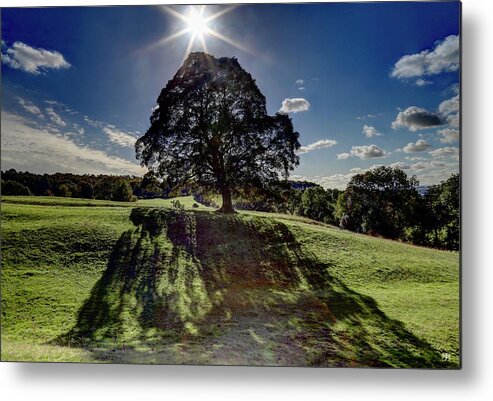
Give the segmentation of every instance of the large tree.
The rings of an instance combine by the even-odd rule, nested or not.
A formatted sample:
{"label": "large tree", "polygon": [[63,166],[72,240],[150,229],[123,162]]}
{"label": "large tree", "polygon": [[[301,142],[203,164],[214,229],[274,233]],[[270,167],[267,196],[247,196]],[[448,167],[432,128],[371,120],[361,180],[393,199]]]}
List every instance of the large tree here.
{"label": "large tree", "polygon": [[206,189],[221,192],[223,202],[220,212],[233,213],[232,196],[237,190],[250,186],[260,187],[280,178],[286,179],[289,173],[299,162],[295,152],[299,148],[298,133],[293,130],[291,119],[286,114],[267,115],[266,101],[251,75],[242,68],[236,58],[216,58],[204,53],[192,53],[159,95],[156,108],[151,117],[149,130],[136,143],[137,158],[158,176],[166,180],[171,186],[195,183]]}

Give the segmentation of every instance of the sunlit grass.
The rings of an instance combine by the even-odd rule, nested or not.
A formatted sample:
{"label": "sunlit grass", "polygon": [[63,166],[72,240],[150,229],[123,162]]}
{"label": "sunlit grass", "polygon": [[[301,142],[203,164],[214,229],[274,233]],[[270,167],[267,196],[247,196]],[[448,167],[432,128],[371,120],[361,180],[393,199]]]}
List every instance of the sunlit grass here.
{"label": "sunlit grass", "polygon": [[[458,364],[458,294],[458,253],[433,250],[356,234],[299,217],[256,212],[242,212],[231,218],[208,212],[213,208],[195,207],[192,197],[178,198],[187,211],[195,211],[195,234],[168,238],[164,234],[152,235],[131,223],[130,216],[135,206],[150,210],[172,210],[172,200],[155,199],[128,203],[92,200],[89,208],[84,200],[47,197],[2,197],[2,360],[203,363],[369,366],[375,363],[404,367],[414,357],[432,362],[433,353],[449,353],[454,364]],[[68,333],[79,324],[78,311],[92,296],[95,301],[107,300],[110,307],[107,321],[93,334],[98,347],[76,338],[70,343]],[[128,274],[126,258],[139,267],[134,278],[126,283],[132,291],[121,293],[121,274]],[[169,305],[154,304],[153,309],[145,310],[149,288]],[[420,355],[417,340],[426,342],[434,351]],[[109,284],[101,287],[100,299],[94,292],[105,273]],[[156,316],[171,324],[160,327],[154,324]],[[161,266],[155,283],[151,279],[156,266]],[[112,255],[117,258],[114,271],[109,270]],[[400,352],[391,351],[401,339]],[[67,346],[55,340],[63,337]],[[312,287],[319,279],[321,287]],[[102,311],[105,303],[96,303]]]}

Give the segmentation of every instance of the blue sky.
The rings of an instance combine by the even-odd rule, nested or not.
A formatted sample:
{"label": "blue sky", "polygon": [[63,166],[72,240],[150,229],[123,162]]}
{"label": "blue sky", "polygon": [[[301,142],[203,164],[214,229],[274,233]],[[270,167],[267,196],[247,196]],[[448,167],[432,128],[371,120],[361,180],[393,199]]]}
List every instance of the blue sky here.
{"label": "blue sky", "polygon": [[[427,185],[437,183],[458,171],[459,2],[415,3],[344,3],[301,5],[245,5],[229,10],[227,6],[206,6],[204,17],[228,9],[226,13],[208,23],[208,27],[221,35],[226,41],[204,33],[207,51],[217,57],[236,56],[243,67],[252,74],[266,98],[269,114],[281,110],[291,116],[301,141],[300,165],[293,174],[294,179],[307,179],[329,187],[344,188],[351,176],[377,165],[397,165]],[[190,32],[161,44],[157,42],[187,27],[187,23],[160,6],[126,7],[2,8],[2,169],[13,168],[43,173],[61,171],[80,173],[139,174],[146,172],[137,163],[133,149],[134,140],[146,131],[158,94],[182,63],[190,38]],[[175,6],[174,10],[188,16],[191,6]],[[202,51],[202,43],[197,39],[190,51]]]}

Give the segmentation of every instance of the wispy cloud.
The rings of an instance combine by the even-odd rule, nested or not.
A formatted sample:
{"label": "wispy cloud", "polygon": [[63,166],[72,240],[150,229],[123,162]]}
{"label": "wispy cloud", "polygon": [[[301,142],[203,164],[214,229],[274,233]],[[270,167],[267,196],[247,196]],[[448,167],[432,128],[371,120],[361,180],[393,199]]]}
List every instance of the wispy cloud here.
{"label": "wispy cloud", "polygon": [[333,146],[337,144],[337,140],[327,139],[324,139],[320,140],[305,146],[301,146],[297,153],[300,154],[305,154],[312,151],[317,149],[328,148]]}
{"label": "wispy cloud", "polygon": [[439,148],[429,152],[430,155],[435,158],[440,158],[451,157],[456,160],[458,160],[459,154],[459,148],[457,147],[442,147],[444,148]]}
{"label": "wispy cloud", "polygon": [[18,100],[20,104],[24,109],[30,113],[35,115],[41,118],[44,118],[44,116],[40,109],[35,105],[31,102],[23,99],[24,98],[18,97]]}
{"label": "wispy cloud", "polygon": [[305,81],[302,79],[298,79],[295,81],[295,85],[298,89],[299,90],[305,90],[306,88],[304,84],[305,84]]}
{"label": "wispy cloud", "polygon": [[45,110],[47,115],[49,116],[51,121],[56,124],[62,127],[64,127],[68,124],[60,117],[60,115],[55,112],[53,108],[46,108]]}
{"label": "wispy cloud", "polygon": [[416,80],[415,83],[417,86],[421,87],[425,86],[430,85],[433,83],[432,81],[420,78]]}
{"label": "wispy cloud", "polygon": [[382,116],[382,113],[378,113],[374,114],[368,113],[370,114],[359,116],[356,117],[357,120],[361,120],[372,119]]}
{"label": "wispy cloud", "polygon": [[133,148],[137,139],[130,134],[120,130],[113,125],[108,125],[102,128],[103,132],[107,135],[110,141],[122,147],[126,147]]}
{"label": "wispy cloud", "polygon": [[310,106],[310,104],[306,99],[302,98],[287,98],[283,100],[281,108],[280,107],[279,112],[287,114],[288,113],[294,113],[301,112],[309,110]]}
{"label": "wispy cloud", "polygon": [[21,116],[8,112],[2,111],[1,126],[2,130],[1,145],[2,168],[15,168],[19,170],[43,173],[68,172],[85,174],[118,174],[141,175],[145,173],[145,169],[140,166],[122,158],[111,156],[100,150],[78,145],[68,137],[61,134],[53,134],[44,129],[36,127],[35,123]]}
{"label": "wispy cloud", "polygon": [[406,170],[411,168],[412,167],[408,164],[403,162],[396,162],[389,165],[389,166],[393,168],[398,168],[402,170]]}
{"label": "wispy cloud", "polygon": [[71,66],[60,52],[32,47],[22,42],[16,41],[10,48],[6,46],[6,51],[2,53],[2,62],[12,68],[21,70],[36,75],[40,74],[48,69],[65,69]]}

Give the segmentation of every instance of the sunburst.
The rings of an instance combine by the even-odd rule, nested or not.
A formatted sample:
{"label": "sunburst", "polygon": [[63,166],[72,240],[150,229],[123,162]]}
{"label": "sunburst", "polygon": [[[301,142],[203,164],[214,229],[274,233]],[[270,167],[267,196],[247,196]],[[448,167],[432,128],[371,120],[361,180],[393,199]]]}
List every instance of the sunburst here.
{"label": "sunburst", "polygon": [[168,36],[161,39],[147,47],[147,51],[166,44],[186,34],[190,34],[190,38],[184,54],[184,59],[187,57],[195,43],[199,42],[204,52],[207,52],[207,37],[213,37],[222,41],[238,49],[248,52],[251,52],[248,49],[227,36],[210,27],[210,23],[237,8],[239,6],[234,6],[226,7],[219,11],[213,14],[208,14],[206,5],[199,6],[189,6],[184,14],[171,7],[163,5],[160,9],[181,21],[185,26],[176,32]]}

